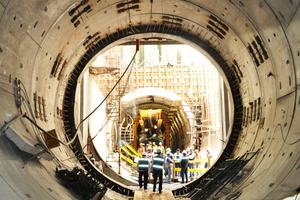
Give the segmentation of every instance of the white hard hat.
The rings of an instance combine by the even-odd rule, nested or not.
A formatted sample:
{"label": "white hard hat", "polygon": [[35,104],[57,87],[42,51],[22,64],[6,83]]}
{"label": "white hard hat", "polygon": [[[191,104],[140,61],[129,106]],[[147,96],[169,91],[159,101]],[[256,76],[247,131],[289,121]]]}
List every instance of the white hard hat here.
{"label": "white hard hat", "polygon": [[189,146],[186,150],[187,151],[189,151],[190,150]]}
{"label": "white hard hat", "polygon": [[193,150],[194,150],[194,147],[191,147],[188,149]]}
{"label": "white hard hat", "polygon": [[157,149],[156,153],[157,151],[157,154],[160,154],[161,153],[161,149]]}
{"label": "white hard hat", "polygon": [[151,148],[149,145],[148,150],[151,149],[152,151],[152,146]]}
{"label": "white hard hat", "polygon": [[167,148],[166,151],[171,151],[171,149],[169,148]]}
{"label": "white hard hat", "polygon": [[182,150],[184,151],[181,153],[186,154],[187,153],[186,150]]}
{"label": "white hard hat", "polygon": [[146,156],[146,152],[144,152],[143,151],[142,156]]}

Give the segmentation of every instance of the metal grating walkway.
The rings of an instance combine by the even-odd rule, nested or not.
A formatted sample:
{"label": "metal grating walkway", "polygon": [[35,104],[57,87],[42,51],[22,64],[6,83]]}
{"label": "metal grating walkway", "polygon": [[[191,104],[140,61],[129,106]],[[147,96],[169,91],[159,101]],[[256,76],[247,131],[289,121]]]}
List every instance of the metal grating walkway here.
{"label": "metal grating walkway", "polygon": [[247,152],[242,156],[235,159],[229,159],[225,161],[215,170],[211,173],[209,177],[203,179],[203,181],[198,184],[186,197],[192,200],[197,200],[206,199],[213,194],[214,194],[214,196],[218,195],[233,178],[238,174],[240,170],[242,170],[245,165],[257,154],[259,150],[255,152]]}

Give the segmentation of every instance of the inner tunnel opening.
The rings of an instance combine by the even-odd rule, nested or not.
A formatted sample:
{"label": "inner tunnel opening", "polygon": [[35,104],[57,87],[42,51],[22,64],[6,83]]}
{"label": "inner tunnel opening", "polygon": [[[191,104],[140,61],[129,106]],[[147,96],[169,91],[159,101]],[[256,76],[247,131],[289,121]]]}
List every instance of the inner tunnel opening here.
{"label": "inner tunnel opening", "polygon": [[[170,148],[174,155],[179,148],[180,156],[182,155],[182,151],[192,147],[195,151],[196,155],[194,168],[197,172],[195,178],[203,174],[218,156],[226,140],[226,133],[222,133],[222,129],[225,125],[223,118],[229,119],[228,113],[223,113],[221,109],[224,104],[222,85],[223,81],[220,75],[211,62],[202,54],[188,45],[182,44],[177,44],[170,40],[161,44],[162,39],[151,39],[151,43],[145,43],[142,39],[139,51],[129,71],[108,97],[102,108],[90,117],[88,125],[81,129],[86,144],[86,152],[97,151],[97,158],[90,152],[90,157],[98,168],[103,171],[102,162],[106,162],[115,172],[137,181],[138,171],[133,168],[142,152],[146,151],[148,159],[160,144],[164,150]],[[81,120],[104,98],[117,82],[135,53],[136,45],[123,44],[112,48],[97,57],[82,77],[78,99],[78,112],[82,115]],[[207,157],[207,149],[213,155],[208,166]],[[119,161],[119,146],[121,150],[121,161]],[[174,181],[179,182],[179,172]],[[177,163],[174,170],[180,170]],[[176,163],[180,160],[173,158]],[[152,44],[154,40],[158,44]]]}
{"label": "inner tunnel opening", "polygon": [[[68,102],[75,102],[75,104],[64,104],[64,112],[70,114],[69,119],[65,121],[65,127],[70,127],[66,131],[71,138],[77,133],[76,126],[81,125],[78,107],[82,106],[78,102],[82,101],[81,97],[85,97],[85,95],[76,95],[79,91],[79,84],[82,76],[86,76],[87,67],[96,60],[96,56],[100,51],[100,54],[115,46],[143,38],[151,38],[154,36],[164,36],[161,38],[166,38],[177,39],[182,43],[188,44],[204,54],[216,66],[224,81],[222,86],[226,91],[226,103],[227,107],[223,115],[227,114],[226,131],[223,127],[222,133],[226,135],[226,141],[221,139],[223,147],[218,158],[216,158],[214,165],[219,165],[226,159],[230,158],[230,154],[233,150],[234,144],[228,145],[231,143],[235,143],[239,134],[232,134],[231,131],[238,133],[240,129],[238,124],[236,128],[234,128],[236,119],[240,120],[243,117],[236,118],[236,106],[240,106],[242,101],[234,102],[232,96],[239,94],[239,90],[238,85],[234,84],[236,77],[232,77],[231,70],[226,63],[214,48],[210,44],[205,42],[198,37],[192,36],[183,31],[177,34],[163,34],[163,29],[153,33],[153,30],[149,32],[148,27],[144,26],[139,26],[140,34],[133,34],[130,30],[122,31],[123,36],[118,33],[113,33],[109,40],[105,39],[100,40],[101,45],[92,45],[81,58],[74,68],[72,75],[68,81],[64,99]],[[87,149],[88,144],[85,144],[85,141],[92,142],[93,138],[89,141],[88,134],[85,134],[85,138],[81,136],[72,144],[72,148],[78,160],[84,160],[85,168],[91,172],[95,178],[107,180],[108,187],[122,194],[133,195],[133,190],[127,187],[123,187],[115,188],[115,184],[118,184],[120,176],[115,179],[110,176],[110,174],[101,173],[91,162],[86,154],[90,153],[90,149]],[[179,190],[185,193],[189,192],[194,187],[195,187],[201,178],[205,177],[205,175],[189,183],[190,189],[179,188],[173,191],[173,194]],[[121,135],[119,134],[117,141],[118,141],[118,149],[114,150],[121,150]],[[184,119],[184,114],[181,114],[182,110],[177,108],[178,112],[176,116]],[[104,170],[108,168],[112,171],[111,166],[104,162],[102,164]],[[118,126],[112,124],[110,127],[114,127],[116,133],[122,121],[118,121]],[[184,147],[191,146],[191,141],[182,146]],[[154,98],[147,96],[148,101],[152,102]],[[168,148],[177,148],[170,143]],[[137,140],[136,145],[137,147],[141,142]],[[191,134],[186,134],[190,139],[192,138]],[[106,150],[102,149],[103,150],[94,152],[98,153]],[[242,115],[240,108],[238,114]],[[100,95],[100,99],[104,97],[104,95]],[[84,116],[89,115],[87,114],[80,113]],[[105,119],[105,115],[102,115],[102,119]],[[134,121],[134,118],[130,117],[130,120]],[[101,141],[106,144],[107,141],[103,140]],[[83,123],[80,129],[85,126]],[[161,127],[166,127],[163,123]],[[189,132],[188,129],[182,131]],[[200,124],[201,129],[202,131],[202,124]],[[196,132],[197,131],[198,126],[196,126]],[[126,123],[126,117],[124,117],[125,121]],[[105,134],[111,134],[106,132],[105,132]],[[103,112],[106,112],[104,108]],[[121,133],[120,129],[118,133]],[[149,115],[149,107],[148,112]]]}

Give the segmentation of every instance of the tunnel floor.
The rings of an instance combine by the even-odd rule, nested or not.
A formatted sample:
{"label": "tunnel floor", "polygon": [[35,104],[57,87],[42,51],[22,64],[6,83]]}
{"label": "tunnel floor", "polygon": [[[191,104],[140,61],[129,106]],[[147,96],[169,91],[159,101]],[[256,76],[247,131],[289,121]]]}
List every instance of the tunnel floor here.
{"label": "tunnel floor", "polygon": [[[148,190],[140,189],[139,186],[130,186],[130,188],[134,189],[135,193],[134,197],[127,197],[125,198],[137,200],[140,199],[156,199],[154,200],[164,199],[169,200],[173,199],[177,199],[179,200],[183,198],[181,197],[174,197],[171,191],[175,188],[181,187],[185,184],[181,184],[180,181],[182,179],[179,179],[179,182],[175,182],[170,184],[168,183],[163,183],[162,189],[162,193],[160,194],[156,189],[156,192],[153,192],[153,184],[148,182],[147,189]],[[105,195],[106,200],[110,200],[125,197],[122,195],[114,192],[108,191],[107,192]],[[158,188],[158,184],[157,182],[157,186]]]}

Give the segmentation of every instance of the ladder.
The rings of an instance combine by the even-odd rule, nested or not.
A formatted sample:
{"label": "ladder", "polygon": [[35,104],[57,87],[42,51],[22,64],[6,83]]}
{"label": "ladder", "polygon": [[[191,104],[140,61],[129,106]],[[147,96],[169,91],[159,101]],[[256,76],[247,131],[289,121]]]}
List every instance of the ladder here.
{"label": "ladder", "polygon": [[188,132],[188,134],[193,134],[192,141],[192,143],[195,149],[198,149],[200,152],[201,142],[202,144],[202,140],[201,123],[202,125],[201,118],[201,105],[197,105],[199,104],[195,105],[186,105],[184,106],[189,106],[191,109],[192,114],[193,112],[194,117],[190,118],[186,118],[192,120],[192,124],[191,122],[190,127],[192,131],[193,132]]}
{"label": "ladder", "polygon": [[121,139],[125,141],[126,143],[131,144],[134,139],[134,135],[132,129],[129,127],[121,127]]}

